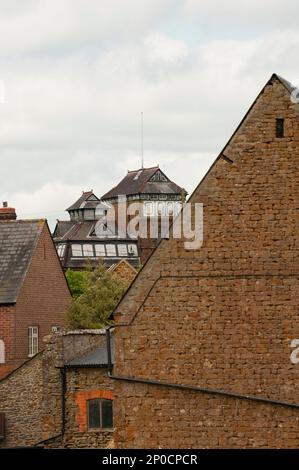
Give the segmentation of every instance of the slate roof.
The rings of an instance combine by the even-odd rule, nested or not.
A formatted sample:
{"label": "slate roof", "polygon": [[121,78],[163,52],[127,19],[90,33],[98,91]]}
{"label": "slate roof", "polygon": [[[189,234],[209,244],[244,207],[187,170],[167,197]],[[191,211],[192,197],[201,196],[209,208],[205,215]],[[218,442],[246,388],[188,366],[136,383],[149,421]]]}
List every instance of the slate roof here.
{"label": "slate roof", "polygon": [[[107,239],[107,241],[116,238],[119,240],[124,239],[129,240],[129,237],[125,233],[121,233],[117,226],[107,222],[107,224],[103,221],[86,221],[82,222],[64,221],[59,221],[58,219],[53,235],[55,242],[63,242],[68,240],[73,241],[85,241],[86,243],[99,240]],[[103,225],[107,225],[105,232],[103,229]]]}
{"label": "slate roof", "polygon": [[[76,367],[108,367],[107,348],[108,347],[104,346],[94,349],[93,351],[76,358],[66,363],[65,367],[69,368]],[[114,361],[114,349],[113,338],[111,338],[111,348],[112,364]]]}
{"label": "slate roof", "polygon": [[[146,168],[127,172],[129,173],[122,179],[118,185],[110,190],[101,198],[102,200],[114,198],[120,195],[149,194],[182,194],[183,189],[173,182],[169,180],[165,174],[157,167],[150,168]],[[150,181],[157,171],[162,173],[163,177],[165,177],[165,181]]]}
{"label": "slate roof", "polygon": [[16,302],[32,258],[37,242],[45,223],[45,220],[9,220],[0,222],[0,304],[10,304]]}
{"label": "slate roof", "polygon": [[[79,199],[73,204],[68,208],[66,210],[68,211],[81,209],[96,208],[98,205],[100,201],[95,195],[92,190],[91,191],[83,192]],[[92,196],[92,200],[88,199]],[[96,198],[96,200],[93,199]]]}

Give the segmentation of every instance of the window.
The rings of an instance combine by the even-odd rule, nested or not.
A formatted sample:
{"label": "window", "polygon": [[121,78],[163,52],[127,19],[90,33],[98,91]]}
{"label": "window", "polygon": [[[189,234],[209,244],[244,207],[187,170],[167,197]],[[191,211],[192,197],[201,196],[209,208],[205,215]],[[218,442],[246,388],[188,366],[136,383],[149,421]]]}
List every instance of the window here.
{"label": "window", "polygon": [[144,204],[144,216],[152,216],[153,214],[153,203],[151,202],[147,202],[145,203]]}
{"label": "window", "polygon": [[106,253],[105,249],[105,245],[103,244],[96,244],[95,247],[95,253],[97,257],[105,257]]}
{"label": "window", "polygon": [[126,244],[118,244],[118,255],[121,256],[126,256],[128,255],[127,246]]}
{"label": "window", "polygon": [[172,215],[174,214],[174,204],[172,202],[168,202],[167,205],[167,215],[171,216]]}
{"label": "window", "polygon": [[113,244],[107,244],[106,246],[107,256],[116,256],[116,246]]}
{"label": "window", "polygon": [[29,339],[28,357],[33,357],[34,355],[38,353],[38,327],[36,326],[30,326],[28,329]]}
{"label": "window", "polygon": [[128,246],[128,250],[129,256],[138,256],[137,245],[133,244],[129,244]]}
{"label": "window", "polygon": [[169,180],[165,177],[166,176],[162,174],[161,171],[158,170],[151,178],[150,181],[167,181]]}
{"label": "window", "polygon": [[72,244],[72,256],[75,257],[81,257],[83,256],[82,249],[82,245],[78,244]]}
{"label": "window", "polygon": [[112,400],[100,399],[95,399],[93,400],[88,400],[87,405],[88,403],[88,429],[98,429],[113,428],[113,409]]}
{"label": "window", "polygon": [[4,364],[5,362],[5,345],[4,341],[0,339],[0,364]]}
{"label": "window", "polygon": [[64,256],[65,248],[66,245],[64,244],[59,244],[59,246],[58,244],[56,248],[57,250],[58,255],[61,259]]}
{"label": "window", "polygon": [[83,255],[86,257],[92,257],[94,256],[93,251],[93,246],[90,244],[84,244],[83,247]]}
{"label": "window", "polygon": [[276,119],[276,136],[277,138],[281,138],[284,137],[284,120],[283,118],[280,118]]}
{"label": "window", "polygon": [[160,215],[164,216],[165,214],[165,204],[162,202],[158,202],[157,209],[157,214]]}

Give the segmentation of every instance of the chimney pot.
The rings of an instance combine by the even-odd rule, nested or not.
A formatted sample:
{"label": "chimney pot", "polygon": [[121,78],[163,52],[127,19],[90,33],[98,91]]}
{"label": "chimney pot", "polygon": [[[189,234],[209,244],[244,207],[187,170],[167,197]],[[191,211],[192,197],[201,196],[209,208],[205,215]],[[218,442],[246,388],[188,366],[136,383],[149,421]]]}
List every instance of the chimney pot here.
{"label": "chimney pot", "polygon": [[7,208],[8,207],[8,203],[9,202],[5,201],[3,203],[3,208]]}

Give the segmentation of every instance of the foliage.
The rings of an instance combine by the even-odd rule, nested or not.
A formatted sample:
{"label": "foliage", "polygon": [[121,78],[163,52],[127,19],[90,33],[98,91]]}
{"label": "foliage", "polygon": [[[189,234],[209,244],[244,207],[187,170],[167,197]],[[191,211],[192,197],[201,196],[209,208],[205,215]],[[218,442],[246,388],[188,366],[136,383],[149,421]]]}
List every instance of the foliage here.
{"label": "foliage", "polygon": [[71,294],[74,299],[78,298],[81,294],[83,294],[86,289],[87,272],[81,271],[76,271],[69,269],[67,269],[66,273],[66,277],[71,293]]}
{"label": "foliage", "polygon": [[100,263],[96,269],[89,269],[84,273],[82,286],[84,290],[82,294],[73,300],[68,310],[68,319],[71,327],[81,329],[96,328],[100,328],[110,323],[109,318],[113,310],[128,287],[128,283],[118,277],[106,269],[103,263]]}

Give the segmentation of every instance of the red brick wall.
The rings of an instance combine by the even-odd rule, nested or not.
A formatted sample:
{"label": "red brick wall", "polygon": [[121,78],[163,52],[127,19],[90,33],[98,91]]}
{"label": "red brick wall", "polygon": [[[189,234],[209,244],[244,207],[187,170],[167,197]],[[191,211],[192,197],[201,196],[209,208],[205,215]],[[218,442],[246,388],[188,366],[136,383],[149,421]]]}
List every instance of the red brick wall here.
{"label": "red brick wall", "polygon": [[[234,163],[229,163],[221,158],[196,190],[190,201],[204,204],[204,243],[200,249],[187,251],[180,240],[163,241],[135,281],[118,308],[121,323],[131,322],[130,326],[116,328],[116,345],[115,374],[227,391],[298,403],[297,390],[299,367],[290,363],[291,340],[299,337],[298,307],[299,303],[298,211],[299,203],[299,114],[288,93],[281,83],[274,79],[265,89],[224,152]],[[115,400],[116,447],[293,447],[299,443],[299,414],[297,409],[199,393],[116,381]],[[275,134],[275,118],[285,118],[285,137],[279,140]]]}
{"label": "red brick wall", "polygon": [[28,326],[39,326],[39,349],[43,348],[42,338],[50,332],[53,325],[64,326],[66,322],[66,308],[70,301],[70,296],[66,281],[63,273],[46,223],[41,221],[44,225],[42,232],[40,236],[28,271],[17,301],[16,308],[16,327],[15,331],[16,337],[15,353],[18,360],[26,360],[28,356]]}
{"label": "red brick wall", "polygon": [[78,408],[76,416],[76,423],[78,424],[80,433],[87,430],[87,400],[97,399],[101,398],[111,400],[113,399],[113,392],[108,390],[95,390],[91,390],[77,391],[74,395],[75,402]]}
{"label": "red brick wall", "polygon": [[4,340],[5,350],[5,364],[0,364],[0,379],[6,375],[10,371],[12,366],[7,364],[7,361],[11,361],[14,359],[15,347],[15,339],[14,335],[15,321],[15,313],[14,306],[0,306],[0,340]]}

